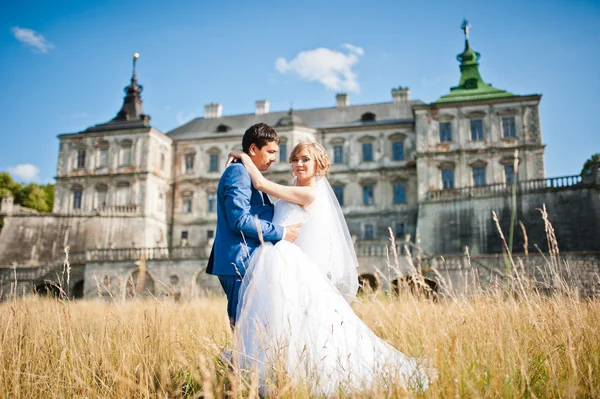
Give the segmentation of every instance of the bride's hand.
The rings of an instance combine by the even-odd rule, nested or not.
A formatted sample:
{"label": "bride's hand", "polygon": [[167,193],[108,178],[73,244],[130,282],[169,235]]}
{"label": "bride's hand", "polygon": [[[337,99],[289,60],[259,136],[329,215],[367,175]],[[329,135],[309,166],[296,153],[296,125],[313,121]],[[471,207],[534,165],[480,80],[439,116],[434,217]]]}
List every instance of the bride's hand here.
{"label": "bride's hand", "polygon": [[243,151],[234,149],[229,153],[227,162],[226,163],[225,168],[227,168],[235,159],[239,159],[243,161],[243,157],[244,155],[248,156]]}
{"label": "bride's hand", "polygon": [[243,156],[248,154],[240,150],[236,149],[233,149],[229,154],[229,156],[234,158],[237,159],[242,159]]}

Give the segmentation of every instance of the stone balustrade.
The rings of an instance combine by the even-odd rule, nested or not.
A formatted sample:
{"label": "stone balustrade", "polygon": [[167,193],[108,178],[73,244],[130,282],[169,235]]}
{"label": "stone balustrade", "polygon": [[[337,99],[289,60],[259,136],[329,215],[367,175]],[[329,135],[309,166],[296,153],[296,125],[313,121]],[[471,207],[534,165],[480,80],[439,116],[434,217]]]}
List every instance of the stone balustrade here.
{"label": "stone balustrade", "polygon": [[524,194],[534,192],[547,191],[577,187],[588,187],[596,184],[591,181],[584,181],[582,175],[575,175],[573,176],[567,176],[521,181],[514,185],[504,183],[479,186],[439,190],[429,190],[426,202],[445,201],[457,200],[481,197],[489,197],[510,195],[515,187],[518,194]]}
{"label": "stone balustrade", "polygon": [[174,260],[197,259],[205,259],[209,257],[205,247],[147,247],[145,248],[107,248],[88,250],[85,255],[87,261],[98,262],[132,260],[138,260],[142,258],[149,260]]}

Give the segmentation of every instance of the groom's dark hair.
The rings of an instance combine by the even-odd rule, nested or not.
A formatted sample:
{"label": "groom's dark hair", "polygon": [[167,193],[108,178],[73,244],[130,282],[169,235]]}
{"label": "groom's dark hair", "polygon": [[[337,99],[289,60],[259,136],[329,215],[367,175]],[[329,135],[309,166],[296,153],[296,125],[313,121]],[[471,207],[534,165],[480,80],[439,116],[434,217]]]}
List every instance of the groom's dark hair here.
{"label": "groom's dark hair", "polygon": [[244,152],[248,153],[251,144],[255,144],[259,150],[265,145],[270,142],[275,142],[279,145],[280,139],[275,130],[270,126],[264,123],[260,123],[253,125],[245,131],[242,141],[242,148]]}

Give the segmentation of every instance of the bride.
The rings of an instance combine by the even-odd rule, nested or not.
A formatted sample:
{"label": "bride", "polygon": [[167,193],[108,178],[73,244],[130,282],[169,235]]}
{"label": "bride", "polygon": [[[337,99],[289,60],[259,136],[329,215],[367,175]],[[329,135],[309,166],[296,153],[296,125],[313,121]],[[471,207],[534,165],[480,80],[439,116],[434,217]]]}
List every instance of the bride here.
{"label": "bride", "polygon": [[353,311],[349,303],[355,298],[358,289],[357,260],[344,217],[326,177],[330,164],[324,149],[319,143],[300,143],[294,147],[289,159],[297,182],[294,187],[280,185],[265,179],[248,156],[244,152],[233,150],[230,156],[241,160],[248,171],[254,186],[259,190],[280,199],[275,205],[273,223],[285,226],[303,222],[297,242],[280,241],[275,244],[264,242],[255,252],[250,260],[240,290],[232,360],[242,369],[256,373],[262,392],[267,392],[276,384],[277,370],[282,370],[295,381],[307,386],[313,394],[331,396],[340,390],[367,389],[381,383],[388,384],[400,383],[407,388],[426,389],[429,381],[424,368],[417,359],[409,358],[376,336]]}

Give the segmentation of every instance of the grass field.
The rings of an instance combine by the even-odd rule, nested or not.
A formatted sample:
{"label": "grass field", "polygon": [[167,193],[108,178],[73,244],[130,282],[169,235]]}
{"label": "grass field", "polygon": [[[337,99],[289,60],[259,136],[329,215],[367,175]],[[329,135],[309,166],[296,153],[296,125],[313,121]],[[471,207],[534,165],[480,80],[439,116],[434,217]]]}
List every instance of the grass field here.
{"label": "grass field", "polygon": [[[237,381],[218,359],[221,351],[229,345],[231,337],[226,319],[225,300],[220,298],[201,298],[178,303],[154,299],[105,304],[93,300],[76,302],[30,297],[0,303],[0,392],[3,397],[25,398],[106,397],[257,397],[257,384]],[[467,397],[600,397],[600,300],[583,300],[569,293],[548,297],[538,296],[532,292],[526,296],[505,295],[500,289],[495,293],[475,295],[468,298],[449,298],[434,302],[405,294],[398,297],[365,295],[353,305],[354,309],[375,332],[407,355],[429,358],[439,372],[439,380],[423,393],[379,390],[354,393],[355,397],[421,396],[434,398]],[[281,380],[276,397],[294,398],[307,396],[304,387]]]}

